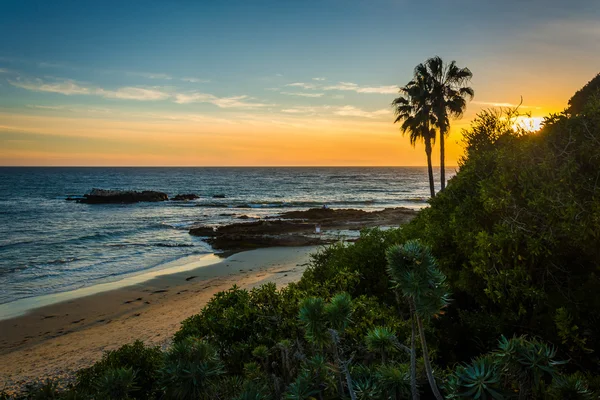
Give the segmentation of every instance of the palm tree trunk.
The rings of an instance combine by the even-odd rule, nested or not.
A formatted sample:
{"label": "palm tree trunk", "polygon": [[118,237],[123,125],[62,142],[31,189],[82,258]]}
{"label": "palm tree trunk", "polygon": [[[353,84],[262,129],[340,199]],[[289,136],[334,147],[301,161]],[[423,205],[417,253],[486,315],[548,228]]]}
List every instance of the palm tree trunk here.
{"label": "palm tree trunk", "polygon": [[425,149],[427,157],[428,169],[430,192],[432,198],[435,197],[435,192],[434,179],[432,165],[431,156],[432,150],[431,143],[430,139],[426,138],[425,141]]}
{"label": "palm tree trunk", "polygon": [[446,132],[446,128],[441,126],[440,131],[440,170],[441,188],[442,192],[444,190],[446,185],[445,168],[445,144],[444,146],[445,139],[444,137]]}
{"label": "palm tree trunk", "polygon": [[416,314],[415,316],[417,321],[423,354],[424,365],[429,383],[433,393],[437,400],[444,400],[443,396],[440,393],[434,378],[429,358],[427,346],[422,323],[421,319]]}

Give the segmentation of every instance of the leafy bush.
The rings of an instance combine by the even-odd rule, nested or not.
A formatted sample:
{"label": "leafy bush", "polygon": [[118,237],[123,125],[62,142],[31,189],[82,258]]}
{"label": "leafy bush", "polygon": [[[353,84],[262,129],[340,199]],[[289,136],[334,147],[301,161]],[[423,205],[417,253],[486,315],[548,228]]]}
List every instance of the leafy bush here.
{"label": "leafy bush", "polygon": [[78,371],[76,389],[80,393],[96,393],[98,381],[103,381],[107,383],[114,381],[126,382],[124,370],[130,371],[135,377],[135,385],[128,386],[127,395],[133,399],[152,399],[158,388],[159,370],[163,364],[163,354],[159,347],[146,347],[140,340],[133,343],[125,345],[116,350],[106,352],[101,360],[90,367]]}

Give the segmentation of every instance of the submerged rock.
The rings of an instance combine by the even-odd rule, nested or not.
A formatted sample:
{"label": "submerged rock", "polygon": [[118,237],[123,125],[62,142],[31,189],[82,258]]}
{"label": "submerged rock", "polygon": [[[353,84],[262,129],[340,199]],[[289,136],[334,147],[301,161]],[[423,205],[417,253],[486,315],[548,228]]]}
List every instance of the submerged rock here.
{"label": "submerged rock", "polygon": [[76,201],[89,204],[131,203],[144,202],[159,202],[168,200],[168,196],[166,193],[155,191],[127,191],[115,190],[93,189],[89,194],[85,194],[83,198]]}
{"label": "submerged rock", "polygon": [[211,197],[216,198],[217,198],[221,199],[226,198],[225,194],[216,194]]}
{"label": "submerged rock", "polygon": [[193,193],[189,193],[191,194],[178,194],[171,199],[173,201],[183,201],[194,200],[199,198],[199,196]]}

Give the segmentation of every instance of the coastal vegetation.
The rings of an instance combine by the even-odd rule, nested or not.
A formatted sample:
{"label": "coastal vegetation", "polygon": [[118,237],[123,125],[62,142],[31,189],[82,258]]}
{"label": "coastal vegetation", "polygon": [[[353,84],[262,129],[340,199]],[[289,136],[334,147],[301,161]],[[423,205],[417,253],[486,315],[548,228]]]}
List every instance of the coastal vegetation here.
{"label": "coastal vegetation", "polygon": [[[464,133],[465,153],[456,176],[411,222],[397,229],[364,229],[356,244],[334,243],[317,251],[300,281],[279,289],[269,283],[248,291],[235,287],[217,294],[199,313],[183,321],[170,348],[164,351],[136,342],[107,353],[99,363],[78,372],[76,382],[67,392],[57,393],[51,381],[41,387],[32,387],[26,398],[105,399],[399,399],[405,398],[470,399],[593,399],[600,393],[600,317],[600,276],[600,100],[599,91],[582,88],[585,98],[570,101],[570,110],[547,117],[541,130],[532,133],[515,125],[518,109],[483,110]],[[412,96],[422,96],[422,76],[417,78],[398,105],[411,140],[433,140],[434,113],[413,106]]]}

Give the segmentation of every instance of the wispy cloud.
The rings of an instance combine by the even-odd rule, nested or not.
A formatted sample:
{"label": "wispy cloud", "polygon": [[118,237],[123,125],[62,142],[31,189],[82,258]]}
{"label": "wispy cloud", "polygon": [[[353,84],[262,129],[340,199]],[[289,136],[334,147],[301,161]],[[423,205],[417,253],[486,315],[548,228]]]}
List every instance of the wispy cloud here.
{"label": "wispy cloud", "polygon": [[69,96],[72,95],[95,95],[110,99],[115,99],[145,101],[154,101],[172,99],[175,103],[182,104],[193,103],[197,102],[204,103],[210,103],[222,108],[254,108],[270,106],[273,104],[267,104],[254,101],[255,99],[246,95],[225,97],[219,97],[211,94],[195,92],[191,93],[177,93],[172,88],[152,87],[138,87],[128,86],[115,89],[108,89],[90,86],[86,86],[72,80],[67,80],[55,82],[45,82],[40,79],[25,81],[19,79],[15,80],[9,80],[10,85],[32,91],[57,93]]}
{"label": "wispy cloud", "polygon": [[382,109],[374,111],[366,111],[353,106],[348,105],[339,108],[334,111],[334,115],[354,117],[369,118],[375,118],[390,114],[390,109]]}
{"label": "wispy cloud", "polygon": [[323,93],[316,93],[296,92],[280,92],[280,94],[291,96],[307,97],[314,98],[322,97],[325,94]]}
{"label": "wispy cloud", "polygon": [[114,90],[96,89],[95,94],[108,98],[131,100],[148,101],[163,100],[172,97],[170,93],[155,89],[151,89],[135,87],[124,87]]}
{"label": "wispy cloud", "polygon": [[[353,91],[357,93],[376,94],[394,94],[398,92],[398,87],[393,85],[371,86],[361,86],[355,83],[349,82],[340,82],[334,85],[330,85],[324,86],[320,84],[300,82],[293,83],[290,83],[284,86],[293,87],[297,87],[310,90],[340,91]],[[322,81],[326,78],[312,78],[316,81]]]}
{"label": "wispy cloud", "polygon": [[246,95],[227,97],[219,97],[211,94],[195,92],[190,94],[184,94],[180,93],[175,95],[175,102],[181,104],[193,103],[197,102],[214,104],[215,105],[222,108],[254,108],[270,106],[272,105],[250,101],[254,99]]}
{"label": "wispy cloud", "polygon": [[374,111],[367,111],[354,106],[348,105],[338,107],[327,105],[323,106],[302,106],[292,107],[280,110],[282,113],[291,114],[317,115],[322,117],[335,116],[351,117],[373,119],[385,116],[390,115],[391,111],[387,109],[382,109]]}
{"label": "wispy cloud", "polygon": [[210,81],[211,80],[197,78],[193,77],[184,77],[180,79],[183,81],[193,83],[209,83]]}
{"label": "wispy cloud", "polygon": [[163,73],[158,73],[138,72],[127,72],[127,75],[136,76],[138,76],[149,79],[154,79],[169,80],[173,79],[173,77],[167,74]]}
{"label": "wispy cloud", "polygon": [[32,81],[23,81],[19,79],[14,81],[8,80],[11,85],[28,90],[42,92],[58,93],[69,96],[72,95],[96,95],[107,98],[147,101],[168,99],[171,95],[167,92],[156,89],[133,87],[124,87],[113,90],[109,90],[101,88],[84,86],[72,80],[68,80],[50,83],[42,81],[41,79],[36,79]]}
{"label": "wispy cloud", "polygon": [[349,82],[339,82],[338,84],[324,87],[323,90],[353,91],[358,93],[381,94],[394,94],[398,92],[398,87],[393,85],[385,86],[361,86],[355,83]]}
{"label": "wispy cloud", "polygon": [[71,80],[67,80],[59,82],[49,83],[45,82],[40,79],[36,79],[32,81],[23,81],[17,77],[17,80],[9,80],[10,85],[32,91],[44,92],[59,93],[65,95],[86,95],[93,94],[93,92],[90,88],[84,87]]}
{"label": "wispy cloud", "polygon": [[290,87],[299,87],[305,89],[316,89],[318,86],[314,84],[310,83],[297,82],[295,83],[286,84],[285,86]]}
{"label": "wispy cloud", "polygon": [[84,107],[72,105],[59,105],[55,106],[41,105],[26,105],[27,108],[46,110],[59,111],[57,110],[78,113],[98,113],[105,114],[109,113],[114,114],[118,110],[112,110],[107,108],[91,107]]}

